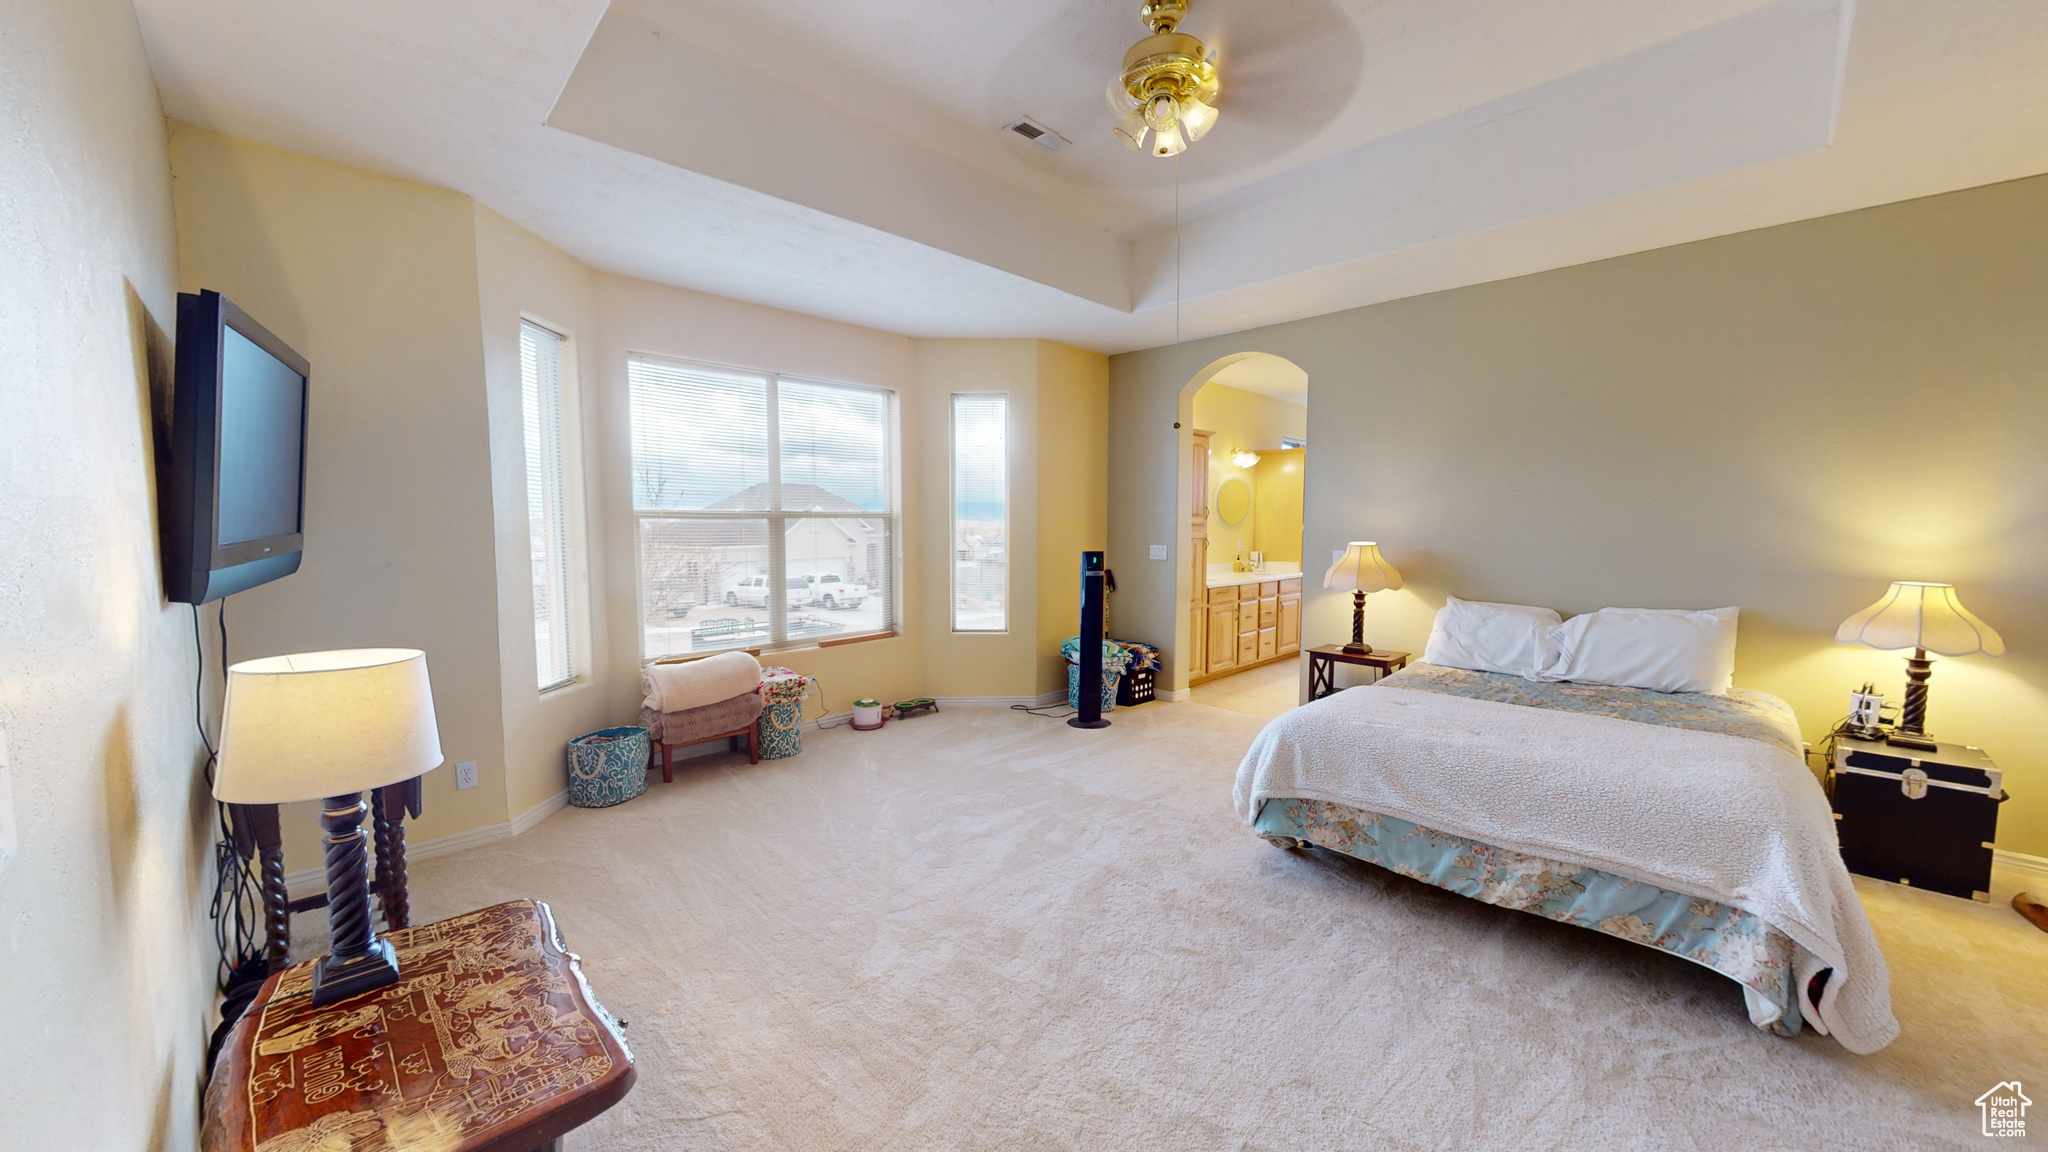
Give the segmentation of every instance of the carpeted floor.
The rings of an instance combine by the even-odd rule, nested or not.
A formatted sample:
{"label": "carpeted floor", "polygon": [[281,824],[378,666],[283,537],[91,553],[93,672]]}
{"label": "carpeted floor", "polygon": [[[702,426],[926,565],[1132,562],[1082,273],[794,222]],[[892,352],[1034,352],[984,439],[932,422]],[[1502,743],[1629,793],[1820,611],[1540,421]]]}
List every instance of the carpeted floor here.
{"label": "carpeted floor", "polygon": [[1750,1027],[1735,984],[1680,960],[1568,926],[1462,899],[1340,857],[1283,853],[1254,838],[1229,808],[1232,771],[1262,719],[1192,703],[1117,710],[1111,730],[1090,733],[1004,710],[960,708],[868,732],[808,732],[803,756],[753,767],[729,755],[690,762],[676,781],[614,810],[566,810],[519,839],[416,864],[413,907],[422,921],[518,895],[549,900],[601,999],[628,1023],[640,1081],[620,1107],[566,1139],[569,1150],[818,1149],[1918,1148],[1979,1146],[1976,1097],[2004,1079],[2048,1087],[2048,938],[2011,912],[1878,884],[1862,886],[1892,966],[1901,1040],[1862,1059],[1811,1033],[1787,1042]]}

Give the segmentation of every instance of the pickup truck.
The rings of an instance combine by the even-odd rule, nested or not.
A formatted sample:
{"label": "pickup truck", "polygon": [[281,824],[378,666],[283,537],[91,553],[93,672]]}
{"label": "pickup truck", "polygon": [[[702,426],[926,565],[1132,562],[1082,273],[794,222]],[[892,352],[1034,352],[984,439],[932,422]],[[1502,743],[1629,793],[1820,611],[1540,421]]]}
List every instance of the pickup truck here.
{"label": "pickup truck", "polygon": [[[767,609],[771,586],[766,576],[741,577],[728,585],[724,594],[724,602],[729,606],[749,606]],[[811,594],[807,584],[793,580],[786,589],[786,603],[789,608],[800,608],[811,603]]]}
{"label": "pickup truck", "polygon": [[849,583],[836,574],[807,575],[801,578],[808,591],[809,602],[828,610],[848,610],[858,608],[869,595],[867,586]]}

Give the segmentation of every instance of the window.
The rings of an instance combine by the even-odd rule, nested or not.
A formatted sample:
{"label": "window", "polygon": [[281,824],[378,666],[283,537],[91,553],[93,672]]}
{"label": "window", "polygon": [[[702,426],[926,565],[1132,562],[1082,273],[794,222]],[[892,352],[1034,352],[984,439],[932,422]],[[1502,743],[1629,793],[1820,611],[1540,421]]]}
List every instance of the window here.
{"label": "window", "polygon": [[889,391],[636,356],[628,362],[643,648],[645,658],[706,651],[815,643],[895,631],[896,518],[895,395]]}
{"label": "window", "polygon": [[521,321],[520,341],[530,546],[538,686],[542,692],[574,682],[575,671],[572,651],[568,524],[563,409],[565,337],[530,321]]}
{"label": "window", "polygon": [[1007,396],[1002,394],[955,394],[952,399],[952,469],[953,629],[960,632],[1001,632],[1007,630]]}

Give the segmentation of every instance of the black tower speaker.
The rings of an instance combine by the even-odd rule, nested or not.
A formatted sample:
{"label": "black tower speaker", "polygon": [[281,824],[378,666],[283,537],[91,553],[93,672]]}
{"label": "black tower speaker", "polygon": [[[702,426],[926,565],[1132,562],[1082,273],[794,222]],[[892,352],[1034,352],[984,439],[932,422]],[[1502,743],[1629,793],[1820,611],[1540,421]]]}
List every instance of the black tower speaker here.
{"label": "black tower speaker", "polygon": [[1082,589],[1078,660],[1078,714],[1066,722],[1072,727],[1087,729],[1109,728],[1111,722],[1102,718],[1102,658],[1105,587],[1104,552],[1086,550],[1082,555],[1081,579]]}

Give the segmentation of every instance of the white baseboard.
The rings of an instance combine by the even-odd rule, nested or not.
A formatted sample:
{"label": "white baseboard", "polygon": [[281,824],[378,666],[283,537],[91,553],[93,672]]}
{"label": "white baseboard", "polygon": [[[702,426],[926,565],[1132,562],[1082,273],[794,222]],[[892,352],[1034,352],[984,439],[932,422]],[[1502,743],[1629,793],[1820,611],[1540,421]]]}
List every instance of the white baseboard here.
{"label": "white baseboard", "polygon": [[937,697],[935,701],[942,707],[1010,707],[1016,705],[1035,707],[1066,700],[1066,692],[1062,691],[1040,695],[953,697]]}
{"label": "white baseboard", "polygon": [[510,835],[515,836],[522,835],[550,816],[568,806],[568,794],[566,789],[553,795],[514,817],[509,823]]}
{"label": "white baseboard", "polygon": [[[500,822],[426,840],[407,840],[406,857],[408,862],[429,859],[510,838],[514,835],[513,822]],[[316,890],[325,886],[325,867],[314,867],[288,873],[286,877],[287,888],[295,892],[311,889]],[[551,810],[532,819],[527,828],[549,814]],[[566,806],[566,791],[559,796]],[[551,800],[528,812],[537,811]]]}
{"label": "white baseboard", "polygon": [[1181,688],[1179,689],[1155,689],[1155,699],[1173,703],[1189,701],[1192,697],[1192,688]]}
{"label": "white baseboard", "polygon": [[2048,886],[2048,858],[2044,858],[2005,850],[1994,850],[1994,867],[2014,873],[2030,886],[2037,884]]}

